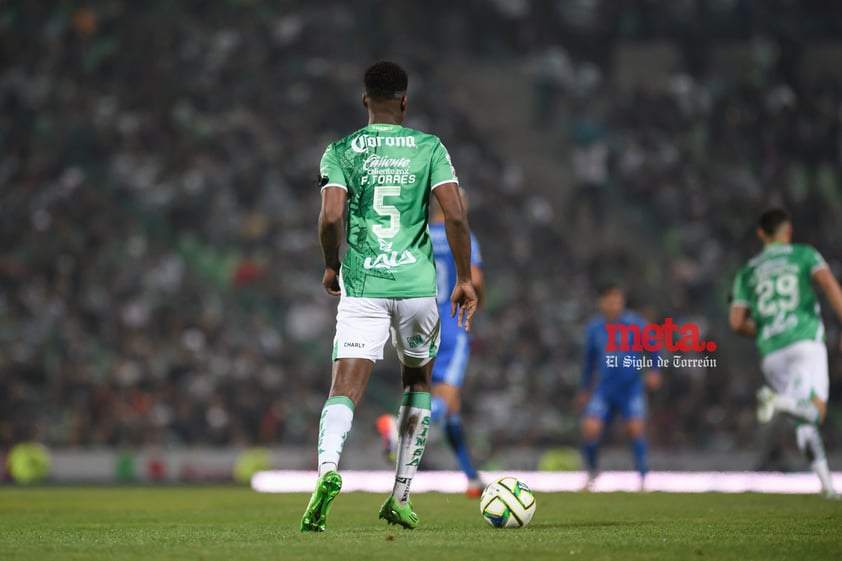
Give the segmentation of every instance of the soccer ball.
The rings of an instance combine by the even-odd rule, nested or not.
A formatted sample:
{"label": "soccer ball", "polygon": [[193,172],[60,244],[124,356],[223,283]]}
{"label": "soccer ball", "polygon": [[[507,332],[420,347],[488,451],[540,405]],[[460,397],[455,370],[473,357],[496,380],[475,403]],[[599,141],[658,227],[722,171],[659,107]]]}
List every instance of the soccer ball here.
{"label": "soccer ball", "polygon": [[514,528],[523,527],[529,524],[535,514],[536,502],[534,495],[528,486],[514,477],[503,477],[487,486],[480,497],[480,509],[484,519],[492,526],[496,528]]}

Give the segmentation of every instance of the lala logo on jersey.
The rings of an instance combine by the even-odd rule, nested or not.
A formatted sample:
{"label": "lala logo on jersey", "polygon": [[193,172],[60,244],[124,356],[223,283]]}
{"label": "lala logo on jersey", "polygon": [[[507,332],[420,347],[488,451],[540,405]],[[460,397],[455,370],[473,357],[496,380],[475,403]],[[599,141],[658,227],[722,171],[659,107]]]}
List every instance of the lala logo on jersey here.
{"label": "lala logo on jersey", "polygon": [[798,326],[798,317],[793,314],[778,313],[772,322],[764,326],[761,331],[759,338],[762,339],[766,339],[785,332]]}
{"label": "lala logo on jersey", "polygon": [[[700,340],[700,330],[696,324],[686,324],[680,325],[673,323],[672,318],[665,318],[662,325],[650,323],[642,328],[635,324],[606,324],[608,339],[605,349],[608,352],[617,352],[639,351],[655,352],[665,349],[672,352],[704,351],[713,352],[717,347],[716,342]],[[678,334],[677,340],[673,334]]]}
{"label": "lala logo on jersey", "polygon": [[383,253],[378,254],[373,260],[371,257],[366,257],[364,264],[364,269],[392,269],[407,264],[415,263],[416,260],[409,250],[404,250],[402,254],[398,257],[398,252],[392,250],[392,243],[379,239],[380,249]]}

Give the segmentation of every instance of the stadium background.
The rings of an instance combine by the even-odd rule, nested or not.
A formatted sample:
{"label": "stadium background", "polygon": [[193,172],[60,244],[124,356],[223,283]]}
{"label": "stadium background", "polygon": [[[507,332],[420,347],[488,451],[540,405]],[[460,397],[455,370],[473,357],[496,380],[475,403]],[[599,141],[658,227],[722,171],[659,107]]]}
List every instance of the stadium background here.
{"label": "stadium background", "polygon": [[[784,204],[794,215],[797,240],[815,244],[842,278],[842,44],[842,13],[833,1],[481,0],[419,3],[232,0],[135,3],[116,1],[3,2],[0,18],[0,452],[22,441],[42,441],[60,461],[107,464],[106,472],[123,478],[224,479],[242,448],[269,446],[275,467],[312,468],[315,457],[316,417],[327,392],[335,300],[324,295],[315,226],[320,201],[313,180],[324,145],[365,123],[359,101],[361,69],[383,56],[402,62],[411,73],[409,126],[436,133],[446,142],[471,201],[470,221],[483,247],[490,302],[477,318],[465,413],[476,456],[484,467],[533,470],[546,450],[577,445],[577,417],[572,404],[579,376],[584,323],[592,312],[598,282],[622,279],[636,308],[655,321],[696,322],[717,345],[715,369],[668,369],[663,389],[649,401],[653,469],[803,469],[788,430],[760,429],[754,417],[754,392],[761,379],[753,345],[727,332],[727,291],[737,266],[760,247],[753,234],[754,217],[769,203]],[[395,405],[399,389],[392,357],[377,368],[342,460],[345,468],[381,468],[373,420]],[[840,322],[828,316],[831,374],[830,408],[824,433],[833,469],[842,467],[842,357],[836,349]],[[605,467],[629,467],[623,439],[614,439]],[[433,445],[425,457],[425,468],[452,467],[448,455]],[[189,455],[176,469],[166,462]]]}

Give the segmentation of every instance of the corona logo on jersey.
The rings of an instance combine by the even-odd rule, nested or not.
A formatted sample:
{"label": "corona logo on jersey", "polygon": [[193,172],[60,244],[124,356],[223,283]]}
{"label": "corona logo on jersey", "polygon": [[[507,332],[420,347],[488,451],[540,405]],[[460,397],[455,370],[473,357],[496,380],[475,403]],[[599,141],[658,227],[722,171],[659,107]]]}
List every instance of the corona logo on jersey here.
{"label": "corona logo on jersey", "polygon": [[357,153],[363,153],[368,151],[368,148],[375,148],[383,146],[390,147],[395,147],[416,148],[415,138],[411,136],[371,136],[366,133],[355,138],[351,143],[352,150]]}

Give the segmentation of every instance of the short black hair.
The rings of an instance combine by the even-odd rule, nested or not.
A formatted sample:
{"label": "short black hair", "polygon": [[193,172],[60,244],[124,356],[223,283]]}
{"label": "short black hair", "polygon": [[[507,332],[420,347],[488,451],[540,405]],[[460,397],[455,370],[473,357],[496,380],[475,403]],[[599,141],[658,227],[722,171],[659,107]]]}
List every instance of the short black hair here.
{"label": "short black hair", "polygon": [[402,67],[395,63],[390,61],[380,61],[375,63],[366,70],[364,77],[365,91],[367,96],[371,99],[377,101],[385,101],[399,98],[402,94],[406,92],[408,85],[408,76],[406,71]]}
{"label": "short black hair", "polygon": [[624,293],[624,289],[620,283],[616,281],[607,281],[600,283],[597,287],[597,293],[600,298],[612,292],[617,291]]}
{"label": "short black hair", "polygon": [[774,207],[768,209],[761,214],[758,225],[765,235],[770,236],[774,236],[782,224],[790,222],[790,215],[783,209],[778,207]]}

